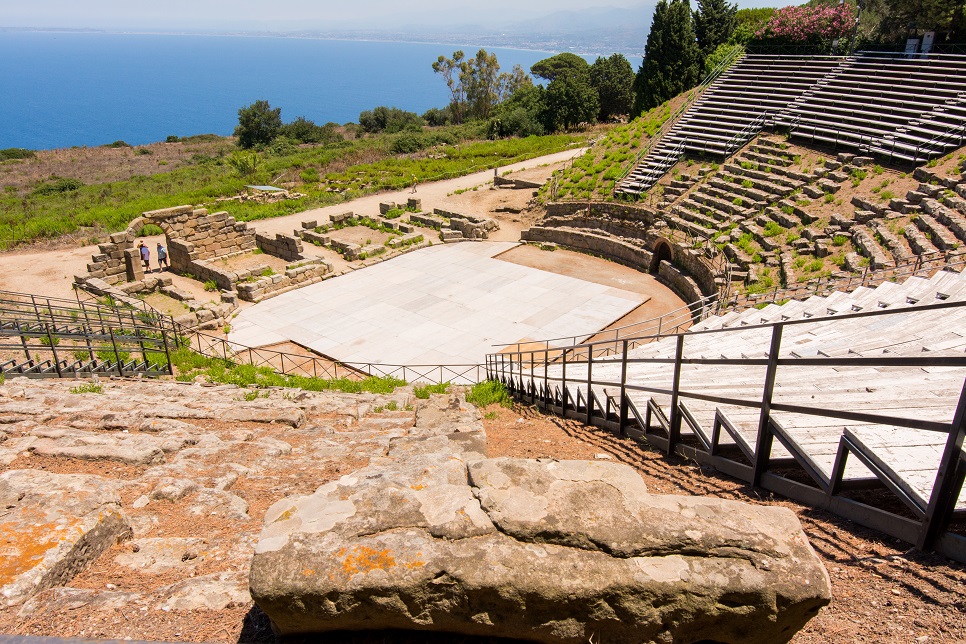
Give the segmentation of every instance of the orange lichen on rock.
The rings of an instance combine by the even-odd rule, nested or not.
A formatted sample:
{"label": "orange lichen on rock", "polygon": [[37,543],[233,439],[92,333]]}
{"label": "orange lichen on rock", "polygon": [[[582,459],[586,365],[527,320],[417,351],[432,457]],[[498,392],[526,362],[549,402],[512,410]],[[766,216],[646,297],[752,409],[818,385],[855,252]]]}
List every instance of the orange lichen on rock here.
{"label": "orange lichen on rock", "polygon": [[344,557],[342,564],[343,570],[348,577],[361,573],[367,573],[373,570],[388,570],[394,568],[397,564],[390,550],[378,550],[365,546],[354,546],[348,554],[346,549],[340,549],[338,557]]}
{"label": "orange lichen on rock", "polygon": [[14,581],[17,577],[40,564],[47,552],[58,545],[68,535],[69,527],[53,523],[40,523],[24,525],[18,522],[0,523],[0,588]]}

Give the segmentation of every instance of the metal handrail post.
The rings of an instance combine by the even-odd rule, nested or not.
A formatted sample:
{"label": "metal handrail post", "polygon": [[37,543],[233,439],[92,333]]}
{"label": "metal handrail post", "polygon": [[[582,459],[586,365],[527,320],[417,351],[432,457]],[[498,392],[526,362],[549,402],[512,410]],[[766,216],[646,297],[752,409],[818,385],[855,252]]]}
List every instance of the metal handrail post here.
{"label": "metal handrail post", "polygon": [[174,376],[174,367],[172,363],[168,341],[167,336],[167,332],[162,328],[162,339],[166,356],[169,375]]}
{"label": "metal handrail post", "polygon": [[753,487],[760,487],[761,479],[769,463],[773,439],[770,424],[770,412],[776,376],[781,342],[784,324],[778,323],[773,328],[765,379],[763,387],[762,402],[759,422],[752,482]]}
{"label": "metal handrail post", "polygon": [[45,328],[48,340],[52,353],[54,361],[55,369],[59,377],[63,377],[63,374],[60,365],[59,359],[56,350],[55,346],[54,339],[51,333],[50,326],[45,324]]}
{"label": "metal handrail post", "polygon": [[544,354],[544,359],[543,363],[544,371],[544,404],[546,405],[550,397],[549,384],[549,375],[548,371],[549,363],[549,349],[545,349]]}
{"label": "metal handrail post", "polygon": [[964,437],[966,437],[966,381],[958,401],[956,410],[946,443],[921,529],[917,544],[920,549],[931,547],[948,525],[957,502],[956,490],[962,483],[959,476],[962,466]]}
{"label": "metal handrail post", "polygon": [[626,436],[626,423],[629,406],[626,387],[627,381],[628,353],[628,340],[624,339],[622,343],[621,380],[619,413],[618,430],[621,437]]}
{"label": "metal handrail post", "polygon": [[679,406],[679,395],[683,356],[684,342],[684,335],[682,334],[677,336],[676,343],[675,357],[672,387],[672,394],[669,425],[667,454],[673,453],[675,445],[680,439],[681,421],[681,416]]}
{"label": "metal handrail post", "polygon": [[587,395],[585,403],[586,405],[586,424],[592,424],[593,405],[592,386],[592,376],[593,354],[592,347],[588,346],[587,367]]}
{"label": "metal handrail post", "polygon": [[566,358],[567,352],[567,348],[564,348],[562,355],[561,386],[562,391],[561,400],[561,415],[566,418],[567,397],[568,399],[566,372],[567,362]]}
{"label": "metal handrail post", "polygon": [[121,364],[121,358],[118,349],[113,330],[109,328],[108,330],[113,348],[116,361],[116,365],[118,373],[123,378],[123,368]]}

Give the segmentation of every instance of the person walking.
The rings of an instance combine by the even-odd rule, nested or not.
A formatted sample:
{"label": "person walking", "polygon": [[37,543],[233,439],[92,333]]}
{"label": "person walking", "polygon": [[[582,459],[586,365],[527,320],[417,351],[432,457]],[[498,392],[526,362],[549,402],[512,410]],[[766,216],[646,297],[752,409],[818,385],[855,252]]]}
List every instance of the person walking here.
{"label": "person walking", "polygon": [[412,178],[412,186],[411,193],[414,194],[417,192],[417,180],[415,175],[413,173]]}
{"label": "person walking", "polygon": [[139,251],[143,266],[145,272],[150,272],[150,251],[148,247],[142,242],[139,243]]}
{"label": "person walking", "polygon": [[159,242],[157,245],[157,253],[159,269],[159,272],[163,271],[164,269],[168,267],[168,260],[166,248]]}

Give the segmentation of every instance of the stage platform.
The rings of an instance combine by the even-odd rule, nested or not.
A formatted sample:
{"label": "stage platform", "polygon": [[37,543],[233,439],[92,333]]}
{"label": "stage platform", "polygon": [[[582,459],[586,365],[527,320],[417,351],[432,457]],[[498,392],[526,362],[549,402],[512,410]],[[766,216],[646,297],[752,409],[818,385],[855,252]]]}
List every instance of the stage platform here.
{"label": "stage platform", "polygon": [[649,296],[499,260],[496,256],[518,245],[512,241],[437,245],[278,296],[244,310],[233,320],[229,341],[253,347],[270,345],[290,340],[343,362],[394,365],[482,364],[485,355],[494,351],[493,344],[585,334],[602,329],[648,300]]}

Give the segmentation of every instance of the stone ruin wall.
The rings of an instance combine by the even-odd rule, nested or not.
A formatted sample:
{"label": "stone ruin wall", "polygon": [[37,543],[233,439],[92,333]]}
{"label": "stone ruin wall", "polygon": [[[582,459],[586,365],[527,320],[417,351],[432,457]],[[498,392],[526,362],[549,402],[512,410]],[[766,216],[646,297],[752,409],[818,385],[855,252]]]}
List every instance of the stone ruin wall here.
{"label": "stone ruin wall", "polygon": [[209,260],[250,251],[256,248],[255,230],[244,222],[238,222],[224,211],[209,215],[205,209],[194,210],[188,206],[144,213],[147,219],[162,219],[168,223],[171,228],[171,232],[166,231],[169,244],[169,260],[173,271],[194,273],[195,263],[199,260]]}
{"label": "stone ruin wall", "polygon": [[539,226],[523,233],[524,240],[555,243],[581,251],[593,253],[644,272],[650,271],[653,252],[644,249],[653,248],[662,241],[668,243],[672,249],[671,265],[663,261],[659,267],[657,275],[683,299],[690,303],[717,292],[719,287],[720,278],[695,250],[683,246],[665,236],[666,227],[656,212],[649,208],[637,205],[599,202],[566,202],[548,204],[546,214]]}
{"label": "stone ruin wall", "polygon": [[[190,206],[180,206],[146,212],[128,226],[127,230],[112,234],[110,242],[99,245],[99,254],[93,256],[86,276],[75,276],[75,282],[82,285],[95,281],[96,290],[103,290],[102,285],[120,286],[126,294],[148,290],[135,242],[144,225],[153,224],[164,230],[171,272],[186,273],[203,282],[213,282],[233,300],[236,289],[241,299],[257,301],[278,293],[319,281],[333,269],[321,260],[310,260],[303,255],[302,241],[297,236],[278,234],[273,237],[257,234],[254,228],[224,212],[213,213]],[[257,248],[293,264],[281,275],[263,276],[267,265],[240,270],[229,270],[212,261],[249,252]]]}
{"label": "stone ruin wall", "polygon": [[88,278],[98,278],[112,284],[140,279],[137,268],[132,268],[131,263],[140,268],[140,261],[134,243],[143,227],[148,224],[157,225],[165,232],[170,269],[177,273],[186,272],[194,274],[194,262],[253,250],[256,245],[254,229],[223,212],[210,214],[204,209],[195,209],[189,205],[171,208],[146,212],[131,223],[125,231],[112,234],[108,243],[98,244],[99,251],[87,266]]}

